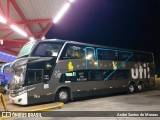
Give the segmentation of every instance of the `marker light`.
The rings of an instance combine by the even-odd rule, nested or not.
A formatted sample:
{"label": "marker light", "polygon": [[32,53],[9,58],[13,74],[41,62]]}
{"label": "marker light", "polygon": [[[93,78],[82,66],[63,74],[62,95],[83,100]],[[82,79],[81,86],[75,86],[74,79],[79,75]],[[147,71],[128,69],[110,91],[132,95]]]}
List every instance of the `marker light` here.
{"label": "marker light", "polygon": [[11,28],[20,34],[26,37],[27,37],[27,33],[26,33],[22,30],[16,26],[14,25],[10,25]]}
{"label": "marker light", "polygon": [[7,22],[5,18],[1,16],[0,17],[0,22],[6,24]]}
{"label": "marker light", "polygon": [[60,19],[70,6],[70,3],[66,3],[61,10],[57,15],[53,21],[55,23],[57,23]]}

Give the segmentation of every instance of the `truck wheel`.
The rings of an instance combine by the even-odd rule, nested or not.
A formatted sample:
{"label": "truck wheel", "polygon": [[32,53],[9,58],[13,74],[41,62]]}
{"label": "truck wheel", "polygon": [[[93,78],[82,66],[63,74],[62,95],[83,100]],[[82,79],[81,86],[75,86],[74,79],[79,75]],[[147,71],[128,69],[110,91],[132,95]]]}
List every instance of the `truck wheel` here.
{"label": "truck wheel", "polygon": [[137,92],[142,92],[144,90],[144,86],[143,83],[139,83],[137,86]]}
{"label": "truck wheel", "polygon": [[70,99],[70,95],[68,90],[66,89],[60,89],[57,93],[56,97],[56,101],[66,103],[68,103]]}
{"label": "truck wheel", "polygon": [[135,92],[135,88],[134,83],[133,85],[132,83],[128,85],[128,93],[133,94]]}

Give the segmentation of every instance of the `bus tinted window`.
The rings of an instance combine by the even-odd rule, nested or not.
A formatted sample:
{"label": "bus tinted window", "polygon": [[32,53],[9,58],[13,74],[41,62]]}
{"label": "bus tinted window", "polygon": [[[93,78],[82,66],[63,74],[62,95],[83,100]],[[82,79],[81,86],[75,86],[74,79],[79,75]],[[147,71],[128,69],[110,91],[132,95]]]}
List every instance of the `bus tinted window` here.
{"label": "bus tinted window", "polygon": [[83,46],[73,45],[67,45],[66,48],[65,48],[63,53],[62,54],[61,59],[83,59],[85,57],[85,53],[83,48],[85,48]]}
{"label": "bus tinted window", "polygon": [[65,83],[68,82],[79,82],[94,81],[102,81],[106,79],[107,77],[107,80],[122,80],[129,79],[130,73],[130,71],[128,70],[117,70],[117,71],[113,73],[113,70],[85,70],[87,71],[82,70],[78,70],[76,71],[68,72],[61,75],[60,82],[64,83],[65,81]]}
{"label": "bus tinted window", "polygon": [[104,71],[102,70],[92,70],[88,71],[88,80],[91,81],[99,81],[104,80]]}
{"label": "bus tinted window", "polygon": [[153,57],[152,54],[143,53],[142,57],[143,55],[142,60],[142,62],[152,62],[153,61]]}
{"label": "bus tinted window", "polygon": [[117,58],[117,54],[113,51],[104,51],[104,54],[105,60],[116,60]]}
{"label": "bus tinted window", "polygon": [[39,43],[39,44],[35,49],[32,54],[32,56],[38,56],[42,57],[53,56],[55,57],[59,55],[58,54],[62,46],[61,44],[57,43]]}
{"label": "bus tinted window", "polygon": [[132,58],[128,61],[141,62],[152,62],[153,61],[153,57],[152,54],[146,53],[142,53],[134,52]]}
{"label": "bus tinted window", "polygon": [[122,61],[126,60],[129,56],[129,53],[125,52],[114,51],[108,50],[98,50],[98,59],[101,60],[111,60]]}
{"label": "bus tinted window", "polygon": [[66,82],[64,83],[71,82],[82,82],[87,81],[88,77],[87,79],[87,71],[79,70],[78,71],[68,72],[61,75],[60,82]]}

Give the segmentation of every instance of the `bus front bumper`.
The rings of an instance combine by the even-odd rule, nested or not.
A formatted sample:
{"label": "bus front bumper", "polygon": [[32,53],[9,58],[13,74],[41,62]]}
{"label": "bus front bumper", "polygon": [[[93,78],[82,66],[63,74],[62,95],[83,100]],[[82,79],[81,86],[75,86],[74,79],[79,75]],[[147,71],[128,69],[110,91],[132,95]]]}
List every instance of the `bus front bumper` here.
{"label": "bus front bumper", "polygon": [[27,93],[27,92],[23,93],[23,94],[13,97],[10,95],[9,96],[10,101],[16,104],[21,105],[27,105],[28,104]]}

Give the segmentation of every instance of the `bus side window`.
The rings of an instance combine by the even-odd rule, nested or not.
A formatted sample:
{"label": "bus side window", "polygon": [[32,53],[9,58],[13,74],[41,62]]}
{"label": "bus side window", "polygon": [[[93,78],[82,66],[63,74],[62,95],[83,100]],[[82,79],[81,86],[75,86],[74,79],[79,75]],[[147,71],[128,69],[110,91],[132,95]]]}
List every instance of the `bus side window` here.
{"label": "bus side window", "polygon": [[98,51],[98,60],[103,60],[104,59],[103,52],[104,51]]}
{"label": "bus side window", "polygon": [[77,72],[73,71],[74,72],[67,72],[62,74],[60,78],[59,82],[63,83],[72,82],[76,82]]}
{"label": "bus side window", "polygon": [[60,83],[64,83],[65,81],[65,74],[62,74],[59,80]]}
{"label": "bus side window", "polygon": [[110,74],[114,71],[112,70],[107,70],[103,72],[103,77],[104,79],[110,75],[111,76],[107,79],[110,80],[115,80],[115,72],[114,74]]}
{"label": "bus side window", "polygon": [[94,71],[88,71],[88,81],[90,81],[95,80],[95,76],[93,72]]}
{"label": "bus side window", "polygon": [[42,43],[40,44],[39,44],[34,52],[35,53],[31,53],[35,56],[44,56],[42,57],[54,56],[54,57],[58,56],[59,51],[62,45],[58,44],[48,43]]}
{"label": "bus side window", "polygon": [[146,53],[144,53],[142,54],[143,58],[142,56],[142,62],[152,62],[153,61],[153,57],[152,54]]}
{"label": "bus side window", "polygon": [[118,52],[117,52],[110,50],[105,50],[104,52],[105,60],[118,60]]}
{"label": "bus side window", "polygon": [[95,80],[99,81],[103,80],[103,71],[99,70],[98,70],[96,71],[95,72]]}
{"label": "bus side window", "polygon": [[89,71],[88,72],[88,81],[99,81],[104,80],[104,74],[103,76],[104,72],[103,70],[91,70]]}
{"label": "bus side window", "polygon": [[129,58],[129,53],[121,52],[119,52],[118,57],[118,61],[123,61],[127,60],[128,56]]}
{"label": "bus side window", "polygon": [[123,52],[116,50],[109,50],[105,49],[107,50],[103,49],[102,50],[98,50],[97,57],[98,55],[98,60],[109,60],[120,61],[124,61],[129,57],[129,53],[125,52]]}
{"label": "bus side window", "polygon": [[126,60],[129,56],[128,53],[123,53],[122,56],[122,61]]}
{"label": "bus side window", "polygon": [[67,45],[62,54],[60,59],[83,59],[84,57],[84,49],[83,48],[85,47],[78,45]]}
{"label": "bus side window", "polygon": [[40,82],[43,81],[42,75],[43,77],[43,71],[41,70],[37,70],[35,71],[36,73],[35,78],[36,76],[36,82]]}

